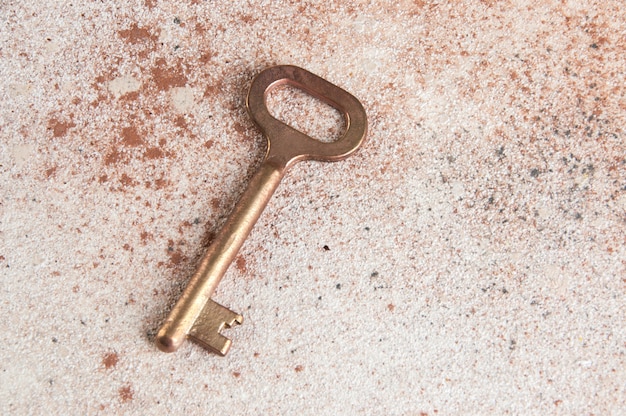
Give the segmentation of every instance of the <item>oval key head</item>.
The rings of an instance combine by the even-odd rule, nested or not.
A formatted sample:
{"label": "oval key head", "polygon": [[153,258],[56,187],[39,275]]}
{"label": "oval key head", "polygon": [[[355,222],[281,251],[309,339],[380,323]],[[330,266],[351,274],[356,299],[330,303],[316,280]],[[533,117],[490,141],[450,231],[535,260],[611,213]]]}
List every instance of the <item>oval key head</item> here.
{"label": "oval key head", "polygon": [[[268,68],[260,73],[253,81],[247,96],[246,105],[251,116],[268,140],[267,160],[287,167],[298,161],[305,160],[336,161],[344,159],[357,150],[364,140],[367,130],[367,120],[365,110],[359,101],[349,93],[312,73],[296,66],[282,65]],[[336,141],[327,143],[316,140],[273,117],[269,112],[266,105],[266,99],[270,90],[281,85],[288,85],[298,88],[338,110],[344,116],[346,127],[344,134]]]}

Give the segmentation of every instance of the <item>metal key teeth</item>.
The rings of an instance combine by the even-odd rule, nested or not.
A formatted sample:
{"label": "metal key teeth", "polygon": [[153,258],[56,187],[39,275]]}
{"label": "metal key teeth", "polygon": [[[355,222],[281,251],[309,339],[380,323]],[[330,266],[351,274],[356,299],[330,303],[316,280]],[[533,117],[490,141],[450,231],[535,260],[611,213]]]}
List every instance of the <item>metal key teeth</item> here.
{"label": "metal key teeth", "polygon": [[192,339],[204,347],[222,356],[226,355],[230,348],[232,341],[220,333],[224,327],[229,328],[237,324],[242,324],[243,320],[243,316],[234,312],[210,299],[209,300],[196,320],[188,335]]}

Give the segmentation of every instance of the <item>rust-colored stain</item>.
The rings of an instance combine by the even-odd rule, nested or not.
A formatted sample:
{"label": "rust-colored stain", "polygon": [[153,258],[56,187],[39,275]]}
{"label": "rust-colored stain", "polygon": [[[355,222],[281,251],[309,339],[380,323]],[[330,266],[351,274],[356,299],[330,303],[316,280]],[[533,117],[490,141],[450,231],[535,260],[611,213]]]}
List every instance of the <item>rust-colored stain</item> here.
{"label": "rust-colored stain", "polygon": [[53,174],[54,175],[57,169],[57,166],[53,166],[53,167],[46,169],[45,174],[46,178],[50,178]]}
{"label": "rust-colored stain", "polygon": [[48,129],[52,131],[54,138],[62,137],[66,135],[69,129],[76,126],[72,121],[66,122],[62,122],[54,118],[48,121]]}
{"label": "rust-colored stain", "polygon": [[255,23],[257,19],[253,16],[248,14],[243,15],[243,13],[240,17],[240,21],[247,24],[251,24]]}
{"label": "rust-colored stain", "polygon": [[247,272],[246,261],[244,257],[240,255],[238,256],[237,257],[235,263],[237,269],[240,273],[244,274]]}
{"label": "rust-colored stain", "polygon": [[173,87],[184,87],[187,83],[187,79],[183,72],[181,64],[179,63],[174,67],[169,67],[167,64],[165,59],[161,58],[156,61],[155,67],[151,70],[152,78],[159,90],[165,91]]}
{"label": "rust-colored stain", "polygon": [[150,159],[158,159],[163,157],[164,155],[163,151],[157,147],[153,147],[146,149],[146,150],[144,154],[145,158]]}
{"label": "rust-colored stain", "polygon": [[184,116],[182,115],[180,115],[175,118],[174,123],[176,126],[186,130],[188,126],[187,122]]}
{"label": "rust-colored stain", "polygon": [[188,228],[192,226],[192,224],[188,221],[184,221],[179,225],[178,230],[180,234],[184,234],[184,228]]}
{"label": "rust-colored stain", "polygon": [[[116,149],[118,148],[113,147],[110,152],[106,155],[104,159],[104,163],[105,165],[109,165],[116,164],[122,160],[122,156],[120,152]],[[106,181],[106,175],[104,175],[105,179]]]}
{"label": "rust-colored stain", "polygon": [[243,135],[243,134],[247,133],[248,129],[247,127],[240,123],[236,122],[234,122],[233,125],[234,130],[238,133]]}
{"label": "rust-colored stain", "polygon": [[115,367],[118,362],[119,358],[117,354],[113,352],[109,352],[104,355],[102,360],[102,364],[104,365],[107,370],[112,368]]}
{"label": "rust-colored stain", "polygon": [[219,87],[215,85],[208,85],[205,89],[205,90],[203,94],[203,98],[210,98],[216,96],[219,91]]}
{"label": "rust-colored stain", "polygon": [[168,267],[172,268],[177,266],[183,263],[187,258],[180,249],[174,248],[175,242],[172,239],[168,240],[168,245],[167,252],[169,259]]}
{"label": "rust-colored stain", "polygon": [[120,100],[127,101],[133,101],[138,99],[139,97],[139,91],[132,91],[134,92],[130,92],[126,93],[119,97]]}
{"label": "rust-colored stain", "polygon": [[234,377],[238,378],[242,375],[241,374],[240,372],[236,372],[236,371],[232,373]]}
{"label": "rust-colored stain", "polygon": [[137,23],[134,23],[129,29],[120,31],[118,33],[120,37],[124,39],[129,43],[133,44],[137,44],[146,41],[155,41],[159,38],[157,36],[152,34],[147,28],[143,27],[139,27]]}
{"label": "rust-colored stain", "polygon": [[294,370],[298,373],[303,371],[304,369],[305,368],[301,365],[297,365]]}
{"label": "rust-colored stain", "polygon": [[390,304],[387,305],[387,309],[391,312],[393,312],[395,309],[395,305],[394,305],[390,303]]}
{"label": "rust-colored stain", "polygon": [[177,250],[172,252],[168,252],[169,258],[170,258],[169,262],[171,266],[175,266],[179,265],[185,260],[185,256],[183,254],[180,250]]}
{"label": "rust-colored stain", "polygon": [[147,231],[143,231],[142,233],[141,231],[140,238],[143,245],[147,244],[147,240],[153,238],[152,234],[148,233]]}
{"label": "rust-colored stain", "polygon": [[121,175],[120,181],[123,186],[134,186],[138,183],[125,173]]}
{"label": "rust-colored stain", "polygon": [[[169,107],[160,103],[157,96],[173,88],[186,86],[188,82],[185,72],[188,61],[171,56],[154,59],[149,59],[149,53],[159,48],[159,29],[153,26],[134,23],[117,32],[119,39],[128,44],[128,52],[139,65],[144,73],[149,79],[143,82],[140,90],[127,93],[113,101],[107,83],[125,74],[120,73],[116,65],[101,69],[92,86],[97,93],[97,99],[90,107],[108,108],[115,106],[123,119],[128,120],[130,125],[118,127],[117,133],[112,129],[109,141],[93,143],[101,155],[101,171],[94,175],[93,180],[102,184],[106,182],[119,183],[109,188],[111,191],[132,192],[131,188],[143,183],[147,189],[167,189],[171,184],[165,172],[156,172],[155,176],[147,177],[128,170],[115,173],[108,171],[109,166],[119,168],[133,160],[148,163],[168,157],[175,158],[176,154],[167,148],[169,137],[164,137],[161,131],[156,138],[151,124],[142,122],[144,117],[152,118],[154,114],[164,114],[172,125],[179,128],[178,132],[170,130],[174,134],[192,139],[196,137],[190,129],[194,117],[172,114],[168,117]],[[185,259],[179,251],[172,252],[170,265],[178,264]],[[50,121],[50,129],[58,125],[57,130],[71,128],[73,124]],[[202,59],[206,60],[211,58],[211,53],[203,50]],[[52,115],[47,118],[65,120],[69,119]],[[69,120],[74,118],[70,113]],[[157,4],[152,0],[151,5]],[[50,171],[51,176],[56,172]]]}
{"label": "rust-colored stain", "polygon": [[132,386],[129,384],[126,385],[121,387],[118,391],[119,396],[121,401],[124,403],[131,401],[132,401],[134,392],[133,391]]}
{"label": "rust-colored stain", "polygon": [[162,177],[155,180],[154,183],[157,190],[162,189],[169,185],[170,185],[171,182]]}
{"label": "rust-colored stain", "polygon": [[132,127],[127,127],[122,129],[122,143],[128,146],[139,146],[144,144],[144,140],[139,134],[134,126],[130,126]]}
{"label": "rust-colored stain", "polygon": [[215,54],[210,52],[206,52],[202,54],[199,59],[200,63],[204,64],[208,64],[211,60],[214,55],[215,57]]}
{"label": "rust-colored stain", "polygon": [[[195,134],[193,134],[189,127],[187,120],[184,115],[178,115],[174,120],[174,124],[186,133],[187,133],[190,138],[194,139],[196,138]],[[165,141],[162,145],[161,142],[159,143],[162,147],[166,142]],[[166,139],[162,139],[160,140],[164,140]]]}
{"label": "rust-colored stain", "polygon": [[110,76],[106,75],[100,75],[95,78],[95,83],[93,84],[94,88],[98,89],[99,85],[104,83],[110,79]]}
{"label": "rust-colored stain", "polygon": [[[199,22],[196,22],[194,29],[197,34],[201,36],[205,34],[206,32],[206,26]],[[192,0],[192,4],[198,4],[193,0]]]}

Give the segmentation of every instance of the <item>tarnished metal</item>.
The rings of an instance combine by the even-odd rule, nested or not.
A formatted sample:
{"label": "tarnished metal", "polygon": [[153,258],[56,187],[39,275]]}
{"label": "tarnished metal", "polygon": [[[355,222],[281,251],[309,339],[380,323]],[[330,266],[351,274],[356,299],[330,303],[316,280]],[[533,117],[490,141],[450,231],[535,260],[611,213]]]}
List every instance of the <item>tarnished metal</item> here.
{"label": "tarnished metal", "polygon": [[[188,336],[206,348],[224,356],[230,348],[231,341],[219,333],[222,329],[243,322],[243,317],[214,302],[210,298],[225,272],[235,257],[289,167],[300,160],[336,161],[344,159],[357,150],[365,138],[367,127],[366,114],[360,102],[350,94],[325,80],[303,69],[293,66],[275,66],[262,71],[252,82],[246,101],[247,110],[267,139],[267,150],[264,161],[253,177],[224,225],[208,249],[182,295],[173,308],[165,322],[158,332],[156,339],[157,346],[163,351],[172,352],[178,349]],[[266,107],[267,94],[273,88],[285,84],[298,88],[337,109],[345,118],[345,132],[338,140],[328,143],[318,141],[274,118]]]}

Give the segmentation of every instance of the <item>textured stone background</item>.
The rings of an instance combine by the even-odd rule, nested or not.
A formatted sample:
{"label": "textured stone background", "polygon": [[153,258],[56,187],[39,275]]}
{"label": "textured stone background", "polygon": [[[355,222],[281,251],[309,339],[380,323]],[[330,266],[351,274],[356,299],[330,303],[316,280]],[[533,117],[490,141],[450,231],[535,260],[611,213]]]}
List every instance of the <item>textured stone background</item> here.
{"label": "textured stone background", "polygon": [[[620,414],[626,406],[626,10],[621,1],[448,1],[347,2],[69,1],[0,0],[0,303],[1,319],[0,408],[10,414],[438,414]],[[302,163],[288,174],[220,286],[215,299],[246,316],[243,325],[227,332],[235,343],[227,358],[214,357],[190,342],[173,355],[155,349],[153,336],[188,279],[204,248],[231,209],[264,152],[263,140],[244,110],[244,97],[253,75],[272,64],[296,64],[350,91],[363,102],[370,120],[369,140],[358,154],[338,164]],[[287,90],[271,96],[272,111],[320,138],[337,133],[339,120],[333,113]]]}

